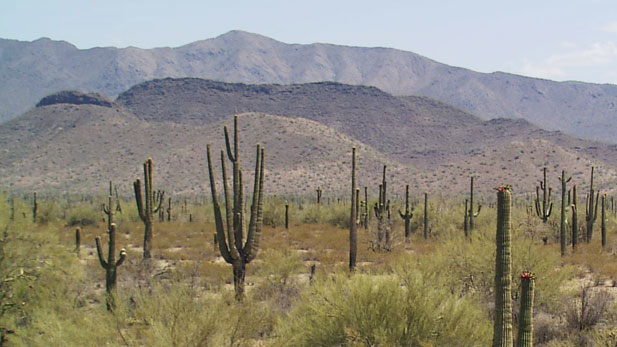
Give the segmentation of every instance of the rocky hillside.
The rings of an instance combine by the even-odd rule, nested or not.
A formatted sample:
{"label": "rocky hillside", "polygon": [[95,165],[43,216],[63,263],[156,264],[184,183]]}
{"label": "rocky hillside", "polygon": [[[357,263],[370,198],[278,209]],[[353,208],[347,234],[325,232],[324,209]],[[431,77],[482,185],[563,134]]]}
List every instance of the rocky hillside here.
{"label": "rocky hillside", "polygon": [[226,84],[194,79],[169,79],[141,84],[124,93],[110,106],[74,102],[72,98],[38,107],[0,126],[0,184],[7,189],[93,193],[105,191],[107,180],[112,179],[120,184],[125,195],[130,195],[132,180],[141,175],[141,163],[148,157],[154,157],[157,180],[164,189],[175,194],[202,194],[208,190],[205,161],[205,145],[212,144],[215,157],[224,145],[222,127],[230,124],[235,108],[249,112],[240,114],[241,147],[245,172],[251,172],[255,145],[258,141],[267,148],[267,183],[269,194],[311,194],[318,185],[331,194],[345,194],[348,187],[351,147],[359,147],[359,183],[376,189],[382,166],[387,165],[391,187],[401,187],[408,183],[418,195],[422,190],[443,192],[446,185],[453,195],[466,192],[470,175],[478,176],[477,190],[485,193],[504,183],[513,184],[517,192],[533,191],[543,166],[549,166],[551,185],[556,187],[558,170],[565,169],[572,173],[577,185],[584,187],[591,164],[598,166],[596,181],[603,187],[613,189],[617,179],[614,164],[617,160],[617,146],[577,139],[561,133],[542,130],[523,120],[500,119],[485,121],[445,104],[423,97],[396,97],[374,88],[325,83],[286,86]]}
{"label": "rocky hillside", "polygon": [[570,82],[561,83],[497,72],[485,74],[442,64],[414,53],[385,48],[350,47],[325,44],[296,45],[279,42],[266,37],[239,31],[233,31],[215,38],[196,42],[177,48],[140,49],[131,47],[123,49],[111,48],[78,49],[69,43],[43,39],[27,42],[0,39],[0,76],[3,82],[0,86],[0,120],[11,118],[33,106],[42,97],[61,90],[76,89],[88,92],[99,92],[112,98],[137,83],[156,78],[173,77],[197,77],[229,82],[286,84],[325,81],[334,81],[349,84],[375,86],[394,95],[420,95],[443,101],[486,119],[501,118],[523,118],[546,129],[563,131],[577,136],[615,142],[617,107],[617,86]]}

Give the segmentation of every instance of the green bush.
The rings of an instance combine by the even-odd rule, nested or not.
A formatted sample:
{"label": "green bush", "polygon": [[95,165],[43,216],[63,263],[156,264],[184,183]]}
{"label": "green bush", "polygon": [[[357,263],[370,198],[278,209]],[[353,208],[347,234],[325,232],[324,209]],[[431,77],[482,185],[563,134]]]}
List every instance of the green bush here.
{"label": "green bush", "polygon": [[354,345],[379,346],[485,346],[490,343],[491,327],[480,306],[465,297],[461,298],[444,291],[435,277],[427,278],[417,271],[410,277],[395,275],[386,276],[368,275],[356,275],[350,278],[345,275],[335,276],[331,279],[317,283],[309,289],[288,316],[279,321],[277,335],[279,339],[276,343],[282,346],[331,346]]}
{"label": "green bush", "polygon": [[67,215],[66,223],[70,226],[82,226],[97,225],[99,221],[103,218],[100,211],[95,211],[90,204],[84,204],[82,203],[70,209]]}

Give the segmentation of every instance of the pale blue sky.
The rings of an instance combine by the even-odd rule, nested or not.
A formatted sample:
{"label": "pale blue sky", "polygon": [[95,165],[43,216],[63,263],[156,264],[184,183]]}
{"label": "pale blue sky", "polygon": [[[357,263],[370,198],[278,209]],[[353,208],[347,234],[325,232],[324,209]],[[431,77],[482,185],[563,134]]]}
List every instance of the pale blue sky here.
{"label": "pale blue sky", "polygon": [[235,29],[261,34],[288,43],[304,43],[323,42],[347,45],[391,47],[414,52],[447,64],[464,67],[483,72],[502,71],[557,80],[577,80],[602,83],[617,83],[617,1],[602,0],[550,1],[491,1],[324,1],[320,0],[306,1],[223,1],[99,0],[0,0],[0,37],[28,41],[43,37],[71,42],[81,49],[99,46],[173,47],[216,36]]}

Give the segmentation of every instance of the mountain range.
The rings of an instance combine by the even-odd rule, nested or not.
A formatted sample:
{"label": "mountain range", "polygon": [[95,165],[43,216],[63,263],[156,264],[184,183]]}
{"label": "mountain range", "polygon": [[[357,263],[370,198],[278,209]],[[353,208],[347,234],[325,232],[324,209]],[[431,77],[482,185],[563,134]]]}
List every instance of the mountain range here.
{"label": "mountain range", "polygon": [[351,147],[358,147],[360,186],[368,186],[372,195],[380,179],[382,166],[387,164],[390,187],[399,194],[406,183],[415,191],[449,192],[454,195],[467,192],[470,176],[477,176],[476,191],[486,193],[501,184],[512,184],[518,193],[534,191],[544,166],[549,167],[549,185],[557,188],[559,172],[565,168],[573,177],[573,183],[584,189],[592,165],[596,166],[596,183],[602,189],[614,189],[617,178],[617,145],[577,138],[559,131],[543,130],[525,120],[500,118],[486,121],[451,105],[424,96],[396,96],[376,88],[328,82],[289,85],[228,83],[194,78],[167,78],[140,83],[122,92],[114,101],[102,95],[67,91],[46,96],[38,102],[38,106],[0,126],[0,185],[15,191],[40,191],[80,193],[104,192],[107,180],[112,179],[119,184],[124,195],[131,195],[131,182],[141,175],[141,165],[146,158],[154,157],[156,184],[172,194],[202,194],[209,190],[205,164],[205,146],[211,143],[215,156],[224,147],[222,127],[231,125],[233,114],[239,114],[242,161],[245,172],[251,172],[255,144],[259,142],[266,147],[266,186],[269,194],[311,194],[319,185],[327,196],[346,196],[349,181]]}
{"label": "mountain range", "polygon": [[66,89],[100,93],[112,99],[136,84],[149,80],[170,77],[196,77],[227,82],[237,82],[253,84],[298,84],[312,82],[330,81],[353,85],[373,86],[395,96],[413,95],[426,97],[444,102],[486,120],[500,118],[524,119],[546,130],[558,130],[579,137],[617,143],[617,86],[574,82],[557,82],[498,72],[485,74],[443,64],[417,54],[388,48],[370,48],[341,46],[319,43],[306,45],[282,43],[266,37],[240,31],[233,31],[215,38],[196,42],[177,48],[142,49],[131,47],[121,49],[110,47],[81,50],[67,42],[44,39],[28,42],[0,39],[0,120],[8,120],[28,110],[42,98],[50,94]]}

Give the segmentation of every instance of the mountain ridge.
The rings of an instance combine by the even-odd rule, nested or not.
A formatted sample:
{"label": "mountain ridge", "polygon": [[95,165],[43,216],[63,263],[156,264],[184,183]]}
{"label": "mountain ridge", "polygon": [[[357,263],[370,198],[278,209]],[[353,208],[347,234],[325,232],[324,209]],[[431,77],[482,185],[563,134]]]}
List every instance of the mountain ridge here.
{"label": "mountain ridge", "polygon": [[238,31],[233,31],[211,39],[202,40],[174,48],[166,47],[147,50],[132,47],[124,48],[99,47],[81,50],[67,42],[61,43],[45,39],[31,43],[7,44],[5,40],[0,40],[0,75],[5,83],[0,88],[0,119],[5,119],[25,111],[39,99],[54,92],[67,89],[75,89],[85,92],[99,92],[109,97],[113,97],[135,84],[155,78],[174,77],[198,77],[230,82],[286,84],[325,81],[374,86],[395,95],[420,95],[443,101],[486,119],[499,118],[524,118],[546,129],[563,131],[581,137],[612,142],[617,141],[613,135],[617,130],[617,85],[574,82],[557,82],[498,72],[486,74],[443,64],[417,54],[389,48],[367,48],[318,43],[308,45],[283,43],[264,36]]}

